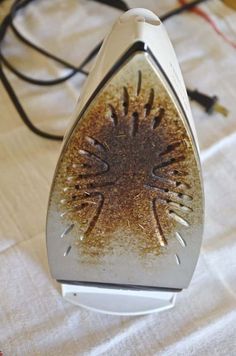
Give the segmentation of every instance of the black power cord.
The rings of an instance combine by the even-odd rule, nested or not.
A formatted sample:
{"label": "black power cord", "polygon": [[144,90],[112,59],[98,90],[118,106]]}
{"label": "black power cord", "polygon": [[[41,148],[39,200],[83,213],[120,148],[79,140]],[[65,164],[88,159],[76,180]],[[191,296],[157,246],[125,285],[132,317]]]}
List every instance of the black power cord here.
{"label": "black power cord", "polygon": [[193,1],[188,3],[173,10],[167,13],[161,17],[161,21],[164,21],[176,15],[180,14],[185,11],[191,10],[194,7],[208,0],[195,0]]}
{"label": "black power cord", "polygon": [[[83,69],[94,57],[98,52],[103,42],[101,42],[88,54],[81,64],[77,67],[36,45],[23,36],[14,25],[13,21],[19,11],[35,0],[16,0],[12,5],[10,11],[5,17],[0,26],[0,78],[6,90],[21,118],[31,131],[42,137],[54,140],[62,140],[63,136],[48,133],[39,129],[32,123],[21,104],[19,99],[3,70],[3,65],[4,65],[19,78],[24,81],[31,84],[41,86],[51,86],[60,84],[68,80],[78,73],[88,76],[88,72]],[[10,27],[11,28],[16,37],[22,42],[39,53],[71,70],[67,75],[53,80],[41,80],[32,78],[17,70],[6,58],[3,54],[1,48],[1,44],[3,41],[7,31]],[[207,0],[196,0],[171,11],[160,18],[164,21],[187,10],[189,10],[195,6]],[[127,11],[129,8],[124,1],[118,0],[93,0],[123,11]],[[188,90],[189,97],[197,102],[201,105],[209,112],[208,107],[206,107],[206,95],[204,93],[204,98],[200,95],[196,95],[195,91]],[[212,108],[217,109],[215,100],[218,98],[214,97]],[[208,100],[207,105],[210,105]]]}
{"label": "black power cord", "polygon": [[226,117],[228,114],[228,110],[223,106],[219,104],[219,100],[217,96],[210,96],[206,94],[202,93],[197,90],[193,90],[187,89],[187,92],[190,99],[197,102],[198,103],[203,107],[208,114],[212,114],[215,111],[221,114]]}

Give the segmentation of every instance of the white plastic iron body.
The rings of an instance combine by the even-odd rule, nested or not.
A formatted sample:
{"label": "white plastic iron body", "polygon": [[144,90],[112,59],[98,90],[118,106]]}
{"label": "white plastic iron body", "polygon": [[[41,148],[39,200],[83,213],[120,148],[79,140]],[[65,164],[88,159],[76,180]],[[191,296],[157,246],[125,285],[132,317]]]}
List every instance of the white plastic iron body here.
{"label": "white plastic iron body", "polygon": [[62,284],[63,296],[71,302],[98,311],[116,314],[140,314],[163,310],[173,306],[176,293],[189,285],[199,256],[203,227],[203,193],[197,139],[184,83],[174,51],[164,28],[157,16],[146,9],[131,9],[120,17],[105,40],[82,92],[73,121],[67,131],[53,180],[50,196],[47,221],[47,244],[50,269],[53,277]]}

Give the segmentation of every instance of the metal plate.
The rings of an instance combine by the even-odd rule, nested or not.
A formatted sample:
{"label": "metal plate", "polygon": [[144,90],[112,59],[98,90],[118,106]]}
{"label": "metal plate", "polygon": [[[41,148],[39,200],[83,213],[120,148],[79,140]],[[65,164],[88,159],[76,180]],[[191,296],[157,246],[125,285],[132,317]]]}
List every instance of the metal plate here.
{"label": "metal plate", "polygon": [[200,165],[195,145],[188,123],[169,85],[160,69],[147,53],[142,52],[135,54],[119,68],[105,84],[77,121],[63,148],[54,179],[49,204],[47,230],[47,240],[49,260],[53,276],[58,280],[144,286],[181,289],[187,286],[191,278],[198,258],[201,241],[203,224],[202,193]]}

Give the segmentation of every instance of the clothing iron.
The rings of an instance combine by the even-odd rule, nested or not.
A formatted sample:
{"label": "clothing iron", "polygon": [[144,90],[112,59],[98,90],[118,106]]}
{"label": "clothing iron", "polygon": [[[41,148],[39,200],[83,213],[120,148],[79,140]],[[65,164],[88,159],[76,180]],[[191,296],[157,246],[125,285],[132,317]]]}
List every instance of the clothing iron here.
{"label": "clothing iron", "polygon": [[176,293],[189,286],[199,255],[203,229],[203,192],[197,138],[184,83],[174,51],[163,25],[155,14],[145,9],[132,9],[121,15],[104,41],[94,66],[82,91],[73,120],[65,136],[52,185],[49,202],[47,221],[47,243],[49,263],[52,275],[61,284],[63,297],[72,303],[97,311],[113,314],[144,314],[174,307]]}

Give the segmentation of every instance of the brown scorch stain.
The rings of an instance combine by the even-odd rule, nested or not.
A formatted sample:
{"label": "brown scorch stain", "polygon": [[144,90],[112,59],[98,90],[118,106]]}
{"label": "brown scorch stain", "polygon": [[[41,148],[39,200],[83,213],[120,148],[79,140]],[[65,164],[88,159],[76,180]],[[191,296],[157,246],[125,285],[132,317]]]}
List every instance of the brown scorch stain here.
{"label": "brown scorch stain", "polygon": [[121,233],[123,238],[132,236],[132,247],[139,255],[164,253],[171,235],[177,228],[178,224],[187,228],[194,220],[193,211],[198,199],[199,181],[198,170],[189,136],[176,108],[157,76],[153,75],[152,68],[147,64],[140,65],[141,69],[137,71],[128,64],[124,67],[123,74],[119,73],[107,84],[90,105],[80,119],[64,151],[54,185],[58,210],[62,215],[62,219],[72,227],[76,245],[86,256],[100,256],[106,253],[112,253],[112,241]]}

